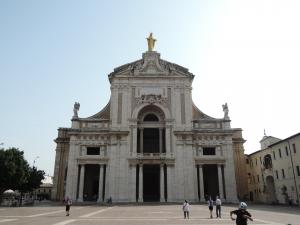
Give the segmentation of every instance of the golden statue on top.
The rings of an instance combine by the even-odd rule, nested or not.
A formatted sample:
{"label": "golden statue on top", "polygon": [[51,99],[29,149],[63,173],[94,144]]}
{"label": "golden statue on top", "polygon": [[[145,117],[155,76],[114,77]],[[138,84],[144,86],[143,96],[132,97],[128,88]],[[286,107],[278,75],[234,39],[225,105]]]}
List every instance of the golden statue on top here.
{"label": "golden statue on top", "polygon": [[152,33],[152,31],[147,39],[148,45],[148,51],[153,51],[156,39],[153,38]]}

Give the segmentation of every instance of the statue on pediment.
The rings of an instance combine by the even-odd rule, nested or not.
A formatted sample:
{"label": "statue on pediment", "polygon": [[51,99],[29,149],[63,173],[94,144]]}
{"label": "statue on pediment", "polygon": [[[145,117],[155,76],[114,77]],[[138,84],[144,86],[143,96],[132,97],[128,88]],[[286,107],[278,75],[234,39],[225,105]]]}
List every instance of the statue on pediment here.
{"label": "statue on pediment", "polygon": [[224,118],[227,119],[230,117],[228,115],[229,111],[227,103],[226,103],[223,105],[222,106],[224,114]]}
{"label": "statue on pediment", "polygon": [[78,118],[78,112],[80,108],[80,103],[79,102],[75,102],[74,104],[73,111],[74,115],[73,113],[73,118]]}
{"label": "statue on pediment", "polygon": [[148,45],[148,51],[153,51],[156,40],[156,39],[153,38],[152,33],[152,31],[147,39]]}

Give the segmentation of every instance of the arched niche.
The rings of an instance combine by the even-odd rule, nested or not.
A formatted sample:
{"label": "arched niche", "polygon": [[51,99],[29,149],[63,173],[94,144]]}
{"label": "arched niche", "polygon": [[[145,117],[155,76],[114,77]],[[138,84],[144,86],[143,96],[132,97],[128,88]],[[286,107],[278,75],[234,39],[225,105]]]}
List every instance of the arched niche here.
{"label": "arched niche", "polygon": [[165,121],[165,114],[161,108],[154,105],[148,105],[144,107],[139,111],[138,116],[137,118],[139,123],[146,122],[161,122]]}
{"label": "arched niche", "polygon": [[[132,116],[132,119],[137,119],[141,121],[143,120],[140,120],[142,115],[146,116],[145,113],[151,113],[151,111],[153,111],[155,115],[160,114],[161,116],[157,118],[161,119],[158,121],[168,120],[166,119],[171,119],[171,115],[169,109],[163,105],[156,103],[151,104],[143,103],[145,104],[141,104],[134,108],[134,109],[131,116]],[[154,112],[155,111],[157,112]]]}

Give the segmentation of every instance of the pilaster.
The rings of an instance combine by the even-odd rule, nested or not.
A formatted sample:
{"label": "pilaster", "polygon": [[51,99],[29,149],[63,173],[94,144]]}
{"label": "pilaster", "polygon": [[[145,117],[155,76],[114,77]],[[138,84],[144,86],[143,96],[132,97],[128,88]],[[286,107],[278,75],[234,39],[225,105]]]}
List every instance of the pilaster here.
{"label": "pilaster", "polygon": [[143,202],[143,165],[141,164],[139,164],[139,193],[138,202]]}
{"label": "pilaster", "polygon": [[218,177],[219,191],[219,195],[220,199],[224,199],[223,187],[223,183],[222,172],[221,164],[216,165],[218,166]]}
{"label": "pilaster", "polygon": [[83,202],[83,198],[84,184],[85,167],[85,166],[83,163],[81,166],[80,164],[80,178],[79,185],[78,200],[76,201],[80,202]]}
{"label": "pilaster", "polygon": [[76,199],[77,183],[78,171],[78,167],[76,159],[78,152],[78,148],[74,141],[74,137],[73,136],[70,142],[70,147],[68,161],[67,177],[66,186],[66,196],[68,196],[72,199]]}
{"label": "pilaster", "polygon": [[103,202],[103,184],[104,178],[103,180],[104,174],[103,164],[102,166],[100,163],[99,168],[99,181],[98,194],[98,198],[97,202]]}
{"label": "pilaster", "polygon": [[199,172],[200,188],[200,202],[205,202],[204,189],[203,173],[203,166],[201,163],[199,166]]}
{"label": "pilaster", "polygon": [[161,164],[160,167],[160,202],[165,202],[165,193],[164,189],[165,191],[164,184],[164,164]]}

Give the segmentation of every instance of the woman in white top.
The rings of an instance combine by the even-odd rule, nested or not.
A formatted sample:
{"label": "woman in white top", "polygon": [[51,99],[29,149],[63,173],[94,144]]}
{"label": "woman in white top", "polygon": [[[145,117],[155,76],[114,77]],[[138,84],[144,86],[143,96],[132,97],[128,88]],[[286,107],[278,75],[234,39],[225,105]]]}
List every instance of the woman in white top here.
{"label": "woman in white top", "polygon": [[184,214],[184,219],[187,219],[185,218],[189,219],[189,204],[186,199],[184,203],[183,202],[183,207],[182,207]]}
{"label": "woman in white top", "polygon": [[72,205],[72,201],[70,197],[68,195],[64,200],[64,201],[66,208],[66,216],[67,216],[71,215],[69,214],[71,205]]}
{"label": "woman in white top", "polygon": [[213,199],[212,201],[211,197],[209,197],[208,204],[209,209],[210,213],[210,218],[213,218],[212,214],[213,208]]}

